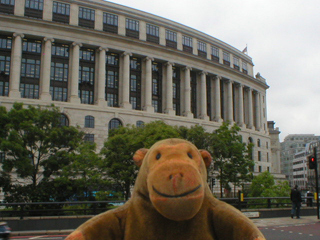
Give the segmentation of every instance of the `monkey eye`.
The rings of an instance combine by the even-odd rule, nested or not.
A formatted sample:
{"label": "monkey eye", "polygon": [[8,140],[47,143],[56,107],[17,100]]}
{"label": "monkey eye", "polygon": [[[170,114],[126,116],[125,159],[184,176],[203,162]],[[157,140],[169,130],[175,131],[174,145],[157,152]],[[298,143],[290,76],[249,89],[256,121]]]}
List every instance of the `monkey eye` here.
{"label": "monkey eye", "polygon": [[161,154],[159,152],[156,156],[156,158],[158,161],[161,157]]}
{"label": "monkey eye", "polygon": [[194,159],[193,158],[192,154],[188,152],[187,154],[190,159]]}

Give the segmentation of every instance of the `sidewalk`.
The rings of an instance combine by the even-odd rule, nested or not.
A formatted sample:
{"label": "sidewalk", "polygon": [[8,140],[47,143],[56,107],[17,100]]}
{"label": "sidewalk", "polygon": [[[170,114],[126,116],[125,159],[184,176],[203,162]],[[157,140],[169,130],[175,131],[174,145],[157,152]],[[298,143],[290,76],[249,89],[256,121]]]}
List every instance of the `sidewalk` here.
{"label": "sidewalk", "polygon": [[272,218],[259,218],[251,219],[257,227],[261,227],[278,226],[285,226],[290,225],[305,224],[316,223],[320,223],[320,220],[316,218],[318,217],[316,216],[303,216],[299,219],[294,218],[292,219],[289,215],[288,217]]}

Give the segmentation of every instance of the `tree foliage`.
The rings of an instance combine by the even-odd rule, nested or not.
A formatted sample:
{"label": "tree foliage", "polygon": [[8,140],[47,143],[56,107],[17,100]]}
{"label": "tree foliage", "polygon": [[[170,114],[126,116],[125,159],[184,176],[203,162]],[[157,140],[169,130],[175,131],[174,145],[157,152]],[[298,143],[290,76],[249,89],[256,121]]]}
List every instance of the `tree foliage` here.
{"label": "tree foliage", "polygon": [[240,128],[235,124],[231,127],[228,122],[223,122],[221,126],[215,131],[211,135],[211,139],[209,149],[213,154],[213,158],[215,166],[218,172],[217,178],[220,180],[220,190],[221,198],[223,194],[222,188],[230,189],[229,183],[233,183],[234,187],[239,186],[244,183],[251,181],[252,177],[252,170],[254,163],[251,158],[252,144],[247,145],[242,142],[242,138],[240,134],[239,135]]}
{"label": "tree foliage", "polygon": [[[83,135],[76,127],[60,126],[60,114],[57,108],[53,106],[42,107],[36,107],[32,106],[24,107],[22,103],[15,103],[9,112],[4,107],[0,107],[0,123],[1,127],[0,134],[0,150],[4,152],[6,156],[2,166],[1,178],[5,180],[0,183],[6,193],[11,193],[7,196],[12,201],[46,201],[50,200],[50,194],[47,187],[51,175],[69,163],[69,154],[76,150],[76,149],[82,141]],[[24,179],[22,185],[17,179]],[[15,178],[9,173],[17,174]]]}
{"label": "tree foliage", "polygon": [[133,155],[135,151],[141,148],[149,148],[156,142],[163,139],[175,137],[179,137],[177,129],[160,121],[156,121],[144,125],[143,127],[128,126],[113,130],[102,148],[101,153],[104,157],[104,163],[103,168],[111,179],[113,180],[115,185],[120,187],[125,194],[125,199],[130,198],[130,189],[134,182],[137,175],[137,169],[132,160]]}
{"label": "tree foliage", "polygon": [[[253,178],[252,183],[249,190],[250,191],[249,196],[252,197],[286,197],[290,196],[290,192],[291,190],[288,181],[281,181],[275,182],[274,177],[271,173],[266,171],[258,175]],[[286,202],[286,200],[276,199],[274,199],[270,202],[275,203],[281,203]],[[261,202],[260,203],[266,204],[266,201],[262,200],[258,200]],[[258,201],[256,199],[255,202],[257,202]]]}

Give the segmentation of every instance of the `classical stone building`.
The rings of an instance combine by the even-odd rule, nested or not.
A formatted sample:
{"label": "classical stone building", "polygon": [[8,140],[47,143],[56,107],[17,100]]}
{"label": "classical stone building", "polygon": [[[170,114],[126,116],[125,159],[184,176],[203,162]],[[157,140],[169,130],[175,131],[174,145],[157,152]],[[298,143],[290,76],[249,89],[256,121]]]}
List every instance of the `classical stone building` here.
{"label": "classical stone building", "polygon": [[23,102],[27,105],[41,105],[54,104],[61,109],[64,124],[79,125],[87,132],[86,139],[97,143],[98,147],[102,147],[110,129],[121,125],[134,124],[138,125],[160,119],[169,124],[190,127],[198,123],[210,132],[219,127],[223,120],[239,124],[244,141],[254,143],[255,172],[277,171],[275,155],[271,151],[271,146],[266,113],[266,91],[268,87],[265,79],[258,74],[254,74],[252,58],[241,51],[220,40],[194,29],[158,16],[109,2],[98,0],[8,0],[0,2],[0,104],[9,109],[14,102]]}

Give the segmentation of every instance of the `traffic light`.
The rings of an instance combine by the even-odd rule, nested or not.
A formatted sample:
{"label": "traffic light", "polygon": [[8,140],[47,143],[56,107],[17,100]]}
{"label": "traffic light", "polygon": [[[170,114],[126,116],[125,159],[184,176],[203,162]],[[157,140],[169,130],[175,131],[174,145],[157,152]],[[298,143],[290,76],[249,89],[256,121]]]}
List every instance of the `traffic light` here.
{"label": "traffic light", "polygon": [[309,165],[309,169],[316,169],[317,164],[316,160],[314,156],[309,156],[308,159]]}

